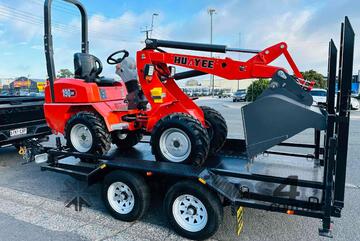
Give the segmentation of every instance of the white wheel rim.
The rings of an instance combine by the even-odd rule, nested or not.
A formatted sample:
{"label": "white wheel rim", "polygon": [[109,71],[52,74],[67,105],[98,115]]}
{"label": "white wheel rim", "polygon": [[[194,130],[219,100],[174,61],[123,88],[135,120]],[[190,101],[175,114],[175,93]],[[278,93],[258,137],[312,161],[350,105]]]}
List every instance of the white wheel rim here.
{"label": "white wheel rim", "polygon": [[187,159],[189,156],[191,152],[191,143],[190,139],[186,133],[180,129],[176,128],[171,128],[164,131],[161,136],[160,139],[159,143],[160,149],[162,153],[165,158],[172,162],[181,162]]}
{"label": "white wheel rim", "polygon": [[91,132],[87,126],[83,124],[77,124],[72,127],[70,135],[71,142],[74,148],[79,152],[87,152],[92,148],[93,142],[93,137]]}
{"label": "white wheel rim", "polygon": [[203,203],[197,198],[191,195],[185,194],[175,199],[172,208],[173,215],[175,220],[179,226],[187,231],[192,232],[198,232],[202,230],[206,225],[208,220],[208,216],[207,211]]}
{"label": "white wheel rim", "polygon": [[107,193],[107,198],[111,207],[118,213],[121,214],[127,214],[131,212],[133,210],[135,202],[134,194],[133,193],[129,186],[122,182],[115,182],[109,186]]}
{"label": "white wheel rim", "polygon": [[127,138],[128,134],[124,133],[123,134],[119,134],[117,135],[120,140],[125,140]]}

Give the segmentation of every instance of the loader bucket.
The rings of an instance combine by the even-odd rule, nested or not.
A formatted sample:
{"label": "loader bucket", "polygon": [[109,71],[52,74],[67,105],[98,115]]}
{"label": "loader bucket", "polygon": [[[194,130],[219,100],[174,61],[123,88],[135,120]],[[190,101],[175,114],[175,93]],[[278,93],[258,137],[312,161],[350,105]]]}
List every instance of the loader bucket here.
{"label": "loader bucket", "polygon": [[274,75],[269,87],[254,102],[247,105],[242,108],[242,115],[248,156],[251,158],[286,140],[308,128],[314,128],[323,131],[326,127],[326,112],[317,107],[312,106],[312,97],[307,91],[303,90],[293,77],[280,70]]}

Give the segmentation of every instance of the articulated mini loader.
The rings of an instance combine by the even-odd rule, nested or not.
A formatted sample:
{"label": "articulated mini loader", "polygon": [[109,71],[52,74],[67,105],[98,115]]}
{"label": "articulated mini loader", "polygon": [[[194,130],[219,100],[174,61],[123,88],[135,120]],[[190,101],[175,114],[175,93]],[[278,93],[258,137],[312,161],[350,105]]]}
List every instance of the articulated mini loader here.
{"label": "articulated mini loader", "polygon": [[[288,51],[286,43],[280,43],[261,51],[229,48],[225,46],[147,39],[145,48],[137,53],[137,68],[129,68],[128,58],[129,54],[125,49],[117,52],[108,57],[107,63],[116,65],[125,82],[118,82],[100,76],[102,69],[101,61],[89,53],[87,12],[78,0],[64,0],[79,7],[82,18],[82,37],[81,52],[74,55],[75,78],[55,79],[55,70],[53,56],[53,47],[51,31],[51,0],[45,0],[45,48],[49,80],[45,92],[46,96],[45,115],[49,126],[56,132],[63,133],[71,150],[78,152],[102,155],[109,150],[112,142],[120,148],[129,148],[138,143],[144,134],[150,134],[152,151],[158,161],[202,165],[209,154],[216,154],[221,148],[226,140],[227,128],[224,118],[216,111],[208,107],[199,107],[179,88],[175,81],[181,79],[208,74],[212,74],[231,80],[255,78],[272,78],[270,86],[255,102],[248,105],[242,110],[248,155],[252,157],[308,128],[324,129],[326,125],[325,116],[319,108],[312,107],[312,98],[308,92],[315,83],[304,80]],[[171,48],[221,53],[232,52],[250,53],[256,55],[245,62],[239,61],[228,58],[211,58],[202,56],[168,53],[159,48]],[[293,77],[285,69],[268,65],[281,55],[284,55],[294,72]],[[181,66],[192,70],[186,72],[175,74],[173,66]]]}

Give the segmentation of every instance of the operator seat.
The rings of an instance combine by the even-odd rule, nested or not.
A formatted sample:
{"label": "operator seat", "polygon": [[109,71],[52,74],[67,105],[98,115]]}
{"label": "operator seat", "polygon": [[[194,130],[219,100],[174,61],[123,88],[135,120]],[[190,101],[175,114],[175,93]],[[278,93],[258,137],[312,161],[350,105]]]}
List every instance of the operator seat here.
{"label": "operator seat", "polygon": [[121,77],[121,78],[125,83],[127,90],[128,94],[127,96],[128,106],[129,110],[133,109],[137,109],[146,110],[148,102],[148,101],[144,95],[143,91],[141,89],[139,82],[137,78],[137,72],[135,60],[129,57],[128,57],[116,66],[116,74]]}
{"label": "operator seat", "polygon": [[115,79],[107,78],[98,76],[101,74],[102,70],[102,64],[100,60],[96,57],[92,55],[85,53],[75,53],[74,58],[75,78],[82,79],[89,83],[95,83],[99,86],[111,86],[116,82]]}

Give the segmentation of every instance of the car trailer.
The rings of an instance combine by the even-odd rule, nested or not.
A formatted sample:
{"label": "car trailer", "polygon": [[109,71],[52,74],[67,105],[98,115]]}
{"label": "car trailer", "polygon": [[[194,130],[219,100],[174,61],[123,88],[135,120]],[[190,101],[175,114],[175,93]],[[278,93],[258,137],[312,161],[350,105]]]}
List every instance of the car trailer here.
{"label": "car trailer", "polygon": [[[148,143],[140,143],[128,151],[116,151],[105,156],[97,156],[90,154],[74,153],[61,146],[60,139],[57,139],[57,148],[48,148],[46,153],[36,156],[37,163],[41,163],[41,169],[65,174],[86,182],[90,185],[99,182],[103,182],[103,196],[106,207],[115,218],[125,221],[133,221],[142,217],[149,205],[150,192],[147,179],[158,178],[165,181],[169,188],[164,200],[164,209],[170,224],[180,235],[192,239],[207,239],[216,232],[222,220],[223,206],[230,205],[237,220],[236,232],[240,233],[243,226],[242,213],[244,207],[322,219],[322,227],[318,230],[321,236],[332,237],[331,230],[332,217],[340,217],[344,202],[345,183],[350,116],[349,103],[351,92],[351,78],[353,69],[354,33],[347,16],[341,28],[339,78],[336,77],[337,49],[332,39],[329,44],[327,106],[322,111],[327,113],[327,129],[324,131],[314,130],[314,144],[284,143],[277,145],[290,149],[306,149],[309,154],[279,151],[272,149],[251,159],[246,156],[246,141],[238,139],[228,139],[218,155],[209,159],[203,167],[173,163],[156,162],[152,154]],[[339,83],[340,95],[335,109],[335,88],[337,80]]]}

